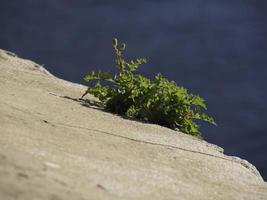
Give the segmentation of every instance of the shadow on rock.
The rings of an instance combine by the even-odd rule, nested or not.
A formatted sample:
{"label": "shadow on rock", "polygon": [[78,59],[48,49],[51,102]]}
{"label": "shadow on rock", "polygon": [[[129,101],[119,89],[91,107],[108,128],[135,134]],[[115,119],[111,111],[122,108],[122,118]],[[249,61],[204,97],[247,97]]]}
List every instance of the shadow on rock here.
{"label": "shadow on rock", "polygon": [[81,105],[87,107],[87,108],[91,108],[104,111],[106,112],[102,103],[98,101],[94,100],[85,99],[79,98],[74,98],[67,96],[61,96],[59,97],[63,98],[77,102]]}

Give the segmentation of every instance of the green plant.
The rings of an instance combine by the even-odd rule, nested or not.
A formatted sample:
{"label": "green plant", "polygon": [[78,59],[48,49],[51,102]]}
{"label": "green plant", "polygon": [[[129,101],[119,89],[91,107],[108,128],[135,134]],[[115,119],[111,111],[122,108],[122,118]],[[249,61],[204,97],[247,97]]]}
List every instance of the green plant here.
{"label": "green plant", "polygon": [[[93,71],[84,77],[84,80],[88,82],[95,80],[98,82],[93,86],[88,88],[82,96],[82,98],[89,93],[98,98],[103,104],[108,111],[121,115],[140,120],[165,126],[201,138],[200,125],[196,124],[194,120],[201,120],[215,125],[214,119],[201,111],[206,109],[205,100],[198,96],[188,93],[186,89],[177,85],[174,81],[169,81],[160,74],[159,74],[152,80],[135,73],[140,64],[146,63],[146,59],[140,58],[127,62],[124,58],[122,53],[127,46],[123,43],[120,48],[117,39],[113,39],[113,45],[116,59],[115,62],[118,69],[118,74],[113,74],[108,72],[96,71],[98,72]],[[102,87],[100,81],[110,82]]]}

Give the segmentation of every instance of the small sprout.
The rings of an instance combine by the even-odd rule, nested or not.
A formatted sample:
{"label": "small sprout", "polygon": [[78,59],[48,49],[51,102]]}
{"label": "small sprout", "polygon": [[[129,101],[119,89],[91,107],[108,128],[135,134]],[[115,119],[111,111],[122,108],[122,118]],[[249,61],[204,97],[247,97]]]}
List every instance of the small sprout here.
{"label": "small sprout", "polygon": [[117,38],[113,38],[113,46],[116,47],[118,46],[118,42]]}
{"label": "small sprout", "polygon": [[123,42],[122,45],[121,50],[125,50],[126,46],[125,42],[124,44]]}

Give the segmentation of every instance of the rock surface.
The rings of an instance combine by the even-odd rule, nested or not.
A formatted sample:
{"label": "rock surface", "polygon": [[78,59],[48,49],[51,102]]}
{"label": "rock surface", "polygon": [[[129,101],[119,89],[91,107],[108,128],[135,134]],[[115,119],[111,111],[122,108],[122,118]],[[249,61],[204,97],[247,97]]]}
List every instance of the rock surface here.
{"label": "rock surface", "polygon": [[59,200],[114,199],[178,199],[182,200],[201,199],[205,200],[212,199],[238,199],[267,199],[267,185],[254,166],[242,159],[225,155],[220,147],[159,126],[127,120],[115,115],[102,111],[99,107],[90,106],[78,99],[86,89],[84,86],[72,83],[56,78],[39,65],[31,61],[19,58],[14,54],[0,49],[0,199],[7,200],[17,199],[22,200],[40,199]]}

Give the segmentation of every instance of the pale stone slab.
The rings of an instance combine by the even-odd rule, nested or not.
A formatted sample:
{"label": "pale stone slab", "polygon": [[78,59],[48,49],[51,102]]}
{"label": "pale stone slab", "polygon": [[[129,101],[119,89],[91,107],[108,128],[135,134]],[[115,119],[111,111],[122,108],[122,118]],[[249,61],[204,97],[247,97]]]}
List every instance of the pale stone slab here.
{"label": "pale stone slab", "polygon": [[53,200],[120,199],[144,199],[214,200],[267,199],[267,185],[263,180],[256,168],[246,161],[239,158],[224,155],[222,148],[169,129],[154,125],[127,120],[115,115],[103,111],[96,107],[88,107],[79,99],[87,87],[58,79],[41,66],[31,61],[22,59],[7,51],[0,50],[0,199],[9,200],[49,199]]}

